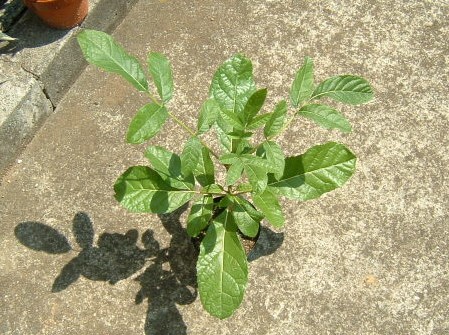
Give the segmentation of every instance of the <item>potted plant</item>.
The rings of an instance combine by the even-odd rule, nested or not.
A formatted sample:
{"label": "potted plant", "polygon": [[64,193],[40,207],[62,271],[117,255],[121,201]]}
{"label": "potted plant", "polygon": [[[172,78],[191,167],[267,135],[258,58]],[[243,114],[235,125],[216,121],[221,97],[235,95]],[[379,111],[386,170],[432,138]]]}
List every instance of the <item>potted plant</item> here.
{"label": "potted plant", "polygon": [[25,5],[45,22],[49,26],[59,29],[69,29],[81,23],[88,13],[88,0],[24,0]]}
{"label": "potted plant", "polygon": [[[298,117],[304,117],[314,121],[323,127],[348,132],[352,130],[349,122],[339,111],[321,102],[324,97],[355,106],[370,101],[373,96],[372,88],[364,78],[351,75],[332,76],[315,86],[313,76],[313,61],[307,57],[297,72],[290,90],[289,102],[281,100],[271,112],[262,112],[267,93],[267,89],[257,89],[253,78],[251,61],[240,53],[223,62],[214,74],[207,99],[201,106],[196,127],[191,128],[168,108],[173,95],[172,69],[169,60],[162,54],[150,52],[148,56],[148,71],[158,95],[153,95],[145,73],[137,59],[130,55],[108,34],[91,30],[84,30],[78,36],[78,41],[87,61],[107,71],[119,74],[137,89],[148,96],[150,101],[139,110],[129,125],[126,140],[133,144],[145,143],[160,131],[167,119],[171,118],[189,137],[179,154],[157,145],[149,145],[145,153],[150,166],[132,166],[119,176],[114,186],[116,200],[131,212],[169,213],[192,200],[186,226],[188,234],[201,239],[197,267],[198,288],[202,304],[209,313],[219,318],[230,317],[242,301],[248,279],[248,265],[241,239],[257,237],[263,218],[278,229],[285,224],[279,197],[285,197],[301,201],[312,199],[343,185],[355,171],[356,157],[347,147],[340,143],[330,142],[314,146],[302,154],[286,157],[276,138],[287,130]],[[220,150],[215,149],[203,140],[203,133],[215,131]],[[222,183],[215,176],[219,164],[227,173]],[[263,136],[253,137],[258,131]]]}

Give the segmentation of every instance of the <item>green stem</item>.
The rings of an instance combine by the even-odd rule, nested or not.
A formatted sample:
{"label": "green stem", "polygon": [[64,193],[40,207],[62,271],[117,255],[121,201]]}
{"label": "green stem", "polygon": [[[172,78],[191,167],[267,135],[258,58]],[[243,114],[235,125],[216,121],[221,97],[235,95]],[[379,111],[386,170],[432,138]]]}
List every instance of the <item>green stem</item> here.
{"label": "green stem", "polygon": [[[188,133],[192,136],[197,136],[196,132],[186,125],[183,121],[167,110],[168,115],[180,126]],[[201,144],[209,150],[214,157],[218,159],[219,157],[203,140],[198,137],[199,140]],[[162,106],[161,102],[159,102],[148,90],[147,93],[151,101],[159,106]]]}
{"label": "green stem", "polygon": [[185,130],[192,136],[196,136],[196,133],[181,120],[173,114],[171,112],[167,111],[168,115],[179,125]]}
{"label": "green stem", "polygon": [[180,119],[173,114],[171,112],[167,111],[168,115],[180,126],[187,132],[192,136],[197,136],[198,139],[203,146],[207,148],[212,155],[217,159],[220,157],[203,141],[203,140],[198,137],[196,132],[189,127]]}
{"label": "green stem", "polygon": [[151,101],[159,106],[163,106],[162,105],[148,90],[147,93]]}
{"label": "green stem", "polygon": [[279,136],[285,132],[288,128],[295,118],[296,116],[296,111],[291,118],[287,121],[281,130],[278,134],[270,138],[271,139]]}

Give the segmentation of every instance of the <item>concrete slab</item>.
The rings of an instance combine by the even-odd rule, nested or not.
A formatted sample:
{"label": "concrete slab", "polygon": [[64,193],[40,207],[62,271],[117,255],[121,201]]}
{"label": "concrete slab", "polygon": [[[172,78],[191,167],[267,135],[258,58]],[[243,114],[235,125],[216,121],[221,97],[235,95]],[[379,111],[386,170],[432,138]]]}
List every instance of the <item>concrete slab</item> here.
{"label": "concrete slab", "polygon": [[[283,201],[287,221],[282,245],[272,254],[258,258],[251,263],[251,277],[244,303],[234,316],[221,322],[203,312],[192,281],[192,260],[182,227],[186,211],[169,217],[128,213],[113,200],[112,183],[128,165],[144,163],[142,146],[129,146],[123,140],[129,120],[145,100],[121,79],[88,66],[47,121],[3,179],[0,188],[1,244],[0,263],[1,311],[0,332],[4,334],[373,334],[426,334],[441,335],[449,333],[449,261],[447,125],[449,112],[448,79],[449,2],[345,1],[220,1],[139,1],[113,35],[142,61],[150,49],[168,54],[173,64],[177,91],[170,109],[193,125],[201,102],[206,98],[210,79],[217,65],[235,52],[243,52],[253,60],[258,87],[268,87],[270,107],[286,96],[295,71],[307,54],[315,59],[317,81],[338,73],[362,74],[373,83],[377,100],[363,107],[342,108],[353,124],[353,133],[344,135],[319,129],[304,120],[299,122],[281,139],[287,154],[302,152],[313,144],[335,139],[347,144],[359,157],[357,173],[345,187],[316,200],[302,203]],[[170,122],[157,139],[176,152],[185,136]],[[283,235],[266,232],[264,250]],[[153,255],[143,264],[142,255]],[[87,252],[93,234],[93,247]],[[74,250],[66,252],[68,242]]]}

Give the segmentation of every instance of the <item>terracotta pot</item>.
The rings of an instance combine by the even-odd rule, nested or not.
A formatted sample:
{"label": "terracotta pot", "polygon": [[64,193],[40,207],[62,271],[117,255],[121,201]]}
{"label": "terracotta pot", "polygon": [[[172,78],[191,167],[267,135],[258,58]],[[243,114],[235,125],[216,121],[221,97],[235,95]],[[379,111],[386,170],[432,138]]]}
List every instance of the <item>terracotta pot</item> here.
{"label": "terracotta pot", "polygon": [[88,12],[88,0],[24,0],[25,5],[43,20],[49,26],[60,29],[66,29],[74,27],[83,21]]}

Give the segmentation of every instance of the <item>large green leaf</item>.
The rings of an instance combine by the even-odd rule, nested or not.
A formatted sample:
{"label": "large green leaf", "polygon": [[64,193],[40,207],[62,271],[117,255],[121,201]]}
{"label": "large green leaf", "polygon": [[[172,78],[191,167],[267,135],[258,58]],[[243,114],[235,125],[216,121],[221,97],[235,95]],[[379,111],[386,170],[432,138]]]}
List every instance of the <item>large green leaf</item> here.
{"label": "large green leaf", "polygon": [[326,105],[316,104],[309,104],[302,107],[298,112],[298,114],[312,120],[322,127],[329,129],[338,129],[344,132],[351,132],[351,126],[349,122],[341,113],[334,109]]}
{"label": "large green leaf", "polygon": [[201,301],[205,309],[212,315],[222,319],[226,318],[232,315],[242,302],[248,279],[248,266],[245,252],[237,234],[237,227],[232,216],[228,210],[224,210],[213,222],[209,227],[205,237],[201,243],[197,266],[198,288]]}
{"label": "large green leaf", "polygon": [[130,168],[119,177],[114,186],[115,196],[118,202],[127,209],[132,212],[168,213],[180,207],[187,202],[194,196],[195,192],[189,189],[179,189],[172,187],[162,179],[162,177],[154,170],[145,166],[135,166]]}
{"label": "large green leaf", "polygon": [[212,217],[214,205],[212,196],[207,195],[202,197],[192,205],[189,215],[187,219],[187,232],[189,236],[196,237],[200,232],[206,228],[210,221]]}
{"label": "large green leaf", "polygon": [[200,185],[204,187],[215,183],[214,169],[214,165],[210,155],[209,149],[203,146],[201,150],[198,163],[196,167],[193,171],[195,177]]}
{"label": "large green leaf", "polygon": [[274,227],[279,228],[284,225],[284,218],[281,207],[277,198],[269,189],[265,189],[262,193],[253,194],[253,200],[257,208],[264,214],[266,218]]}
{"label": "large green leaf", "polygon": [[313,93],[311,99],[321,98],[326,96],[338,101],[354,105],[365,103],[370,101],[373,97],[373,90],[367,81],[361,77],[350,75],[340,75],[329,78],[318,85],[318,86]]}
{"label": "large green leaf", "polygon": [[194,179],[192,174],[190,174],[185,177],[182,176],[181,169],[181,160],[179,156],[159,146],[149,146],[145,153],[146,158],[149,160],[152,166],[170,186],[177,188],[186,189],[194,189]]}
{"label": "large green leaf", "polygon": [[252,204],[242,197],[238,196],[232,198],[234,205],[232,210],[232,214],[234,217],[235,222],[242,233],[247,236],[253,238],[258,234],[260,226],[260,222],[264,216],[254,208]]}
{"label": "large green leaf", "polygon": [[313,78],[313,62],[311,58],[305,57],[304,63],[301,67],[297,72],[291,88],[290,94],[290,98],[293,106],[298,107],[304,102],[310,98],[312,94],[314,89]]}
{"label": "large green leaf", "polygon": [[253,78],[251,61],[244,56],[239,54],[238,54],[223,62],[215,73],[213,77],[210,89],[210,96],[216,100],[222,110],[228,110],[238,115],[243,112],[243,110],[249,98],[255,90],[255,84]]}
{"label": "large green leaf", "polygon": [[142,68],[140,64],[136,58],[130,55],[109,35],[103,32],[85,29],[78,34],[77,39],[85,58],[88,62],[97,66],[109,72],[112,72],[120,75],[129,82],[137,89],[144,92],[148,91],[148,83]]}
{"label": "large green leaf", "polygon": [[163,102],[166,103],[172,98],[173,92],[173,79],[171,65],[168,59],[162,54],[154,52],[150,52],[148,56],[148,65],[149,71],[156,87],[159,95]]}
{"label": "large green leaf", "polygon": [[157,134],[160,130],[166,121],[168,117],[168,113],[165,107],[158,105],[154,103],[150,103],[142,107],[137,113],[130,123],[126,137],[128,143],[138,144],[143,142],[151,138]]}
{"label": "large green leaf", "polygon": [[291,198],[301,200],[308,200],[316,198],[325,193],[342,186],[352,175],[355,169],[356,158],[352,152],[343,145],[335,142],[329,142],[325,144],[314,146],[301,155],[286,158],[284,172],[282,176],[278,181],[271,176],[268,184],[273,192]]}
{"label": "large green leaf", "polygon": [[197,130],[198,134],[202,134],[209,130],[214,123],[216,122],[220,112],[220,108],[217,102],[213,99],[207,99],[201,107],[198,118]]}
{"label": "large green leaf", "polygon": [[266,123],[264,129],[264,137],[269,138],[279,134],[283,128],[286,114],[287,112],[287,105],[286,103],[283,99],[282,101],[278,103],[275,107],[275,109]]}
{"label": "large green leaf", "polygon": [[202,145],[200,141],[197,136],[191,136],[184,145],[184,147],[181,156],[180,155],[182,166],[182,173],[185,175],[189,175],[195,169],[198,164],[201,154]]}

